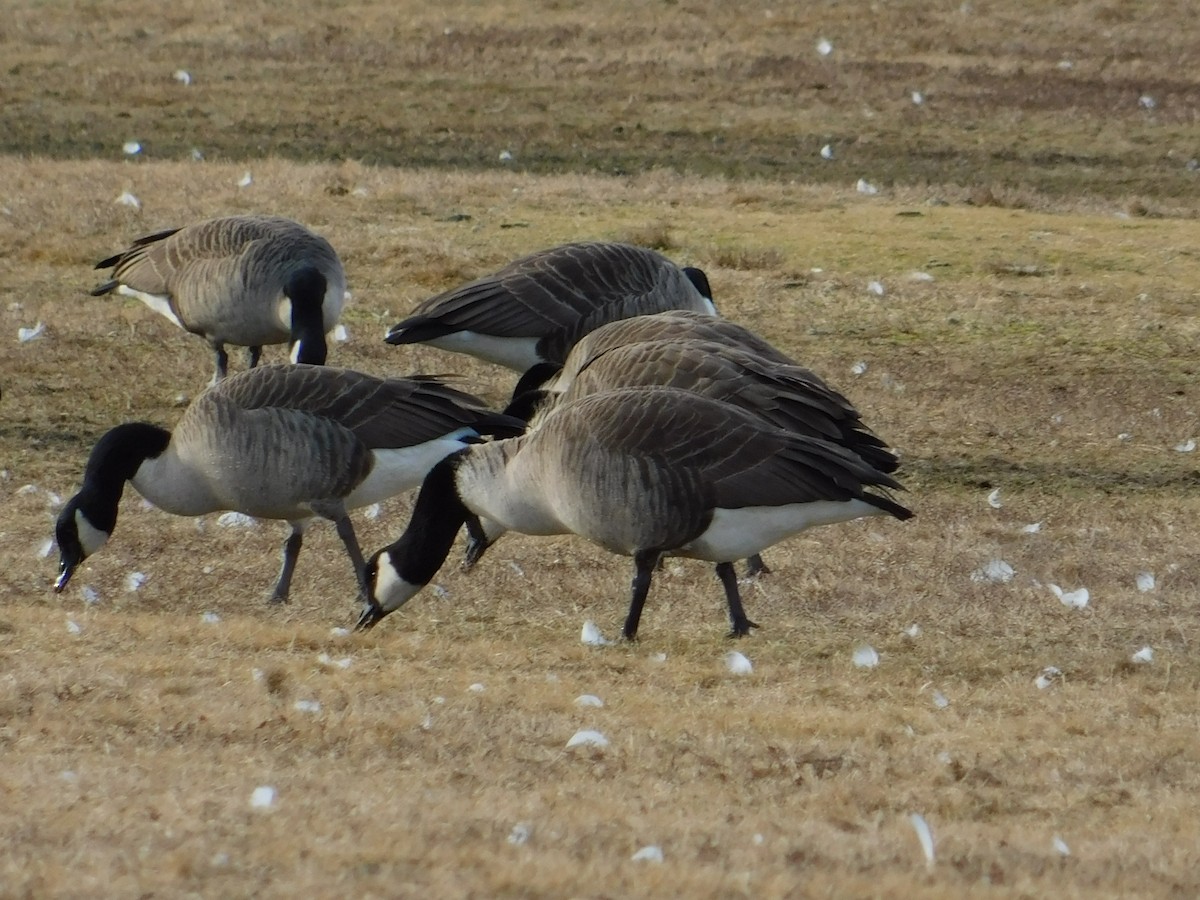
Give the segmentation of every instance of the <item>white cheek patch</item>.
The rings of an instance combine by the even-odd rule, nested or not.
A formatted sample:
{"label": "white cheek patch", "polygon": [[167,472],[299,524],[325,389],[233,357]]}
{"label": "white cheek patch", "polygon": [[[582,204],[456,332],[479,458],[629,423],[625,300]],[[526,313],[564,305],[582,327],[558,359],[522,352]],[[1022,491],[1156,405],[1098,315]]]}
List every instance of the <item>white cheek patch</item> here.
{"label": "white cheek patch", "polygon": [[372,587],[372,595],[383,611],[389,613],[401,607],[419,591],[421,586],[410,583],[399,574],[392,563],[389,555],[385,553],[378,558],[375,581]]}
{"label": "white cheek patch", "polygon": [[714,316],[718,315],[716,307],[712,300],[709,298],[705,297],[703,298],[707,313]]}
{"label": "white cheek patch", "polygon": [[86,519],[81,510],[76,509],[74,517],[78,536],[85,556],[90,556],[101,548],[109,540],[110,534],[95,527]]}
{"label": "white cheek patch", "polygon": [[276,315],[280,324],[284,330],[290,331],[292,319],[292,302],[285,294],[276,305]]}
{"label": "white cheek patch", "polygon": [[290,363],[297,364],[301,350],[301,341],[296,341],[292,343],[289,357]]}

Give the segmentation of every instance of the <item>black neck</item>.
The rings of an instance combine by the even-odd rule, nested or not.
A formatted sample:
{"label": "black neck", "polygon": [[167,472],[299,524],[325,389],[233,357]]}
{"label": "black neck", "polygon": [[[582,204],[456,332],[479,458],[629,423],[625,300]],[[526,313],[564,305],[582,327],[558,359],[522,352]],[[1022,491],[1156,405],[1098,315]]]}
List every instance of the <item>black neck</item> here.
{"label": "black neck", "polygon": [[328,282],[317,268],[307,267],[293,274],[284,288],[284,293],[291,300],[290,344],[300,344],[296,362],[324,365],[327,357],[327,346],[324,327],[323,303]]}
{"label": "black neck", "polygon": [[685,275],[702,296],[712,302],[712,293],[710,285],[706,275],[703,270],[695,267],[684,267],[682,270]]}
{"label": "black neck", "polygon": [[440,462],[427,475],[417,498],[408,528],[397,541],[385,549],[399,575],[411,584],[424,586],[431,581],[447,558],[459,531],[470,514],[457,492],[456,469],[470,450],[466,449],[453,454]]}
{"label": "black neck", "polygon": [[111,533],[116,519],[117,508],[126,482],[133,478],[145,460],[159,456],[169,444],[171,434],[161,427],[143,422],[121,424],[105,433],[93,447],[85,468],[82,487],[76,498],[78,508],[82,509],[90,522],[96,527]]}
{"label": "black neck", "polygon": [[515,417],[527,423],[531,420],[538,409],[545,401],[550,394],[546,390],[538,389],[525,392],[515,397],[504,411],[505,415]]}
{"label": "black neck", "polygon": [[558,365],[544,362],[533,365],[519,379],[512,394],[512,400],[515,401],[523,395],[540,388],[562,368]]}

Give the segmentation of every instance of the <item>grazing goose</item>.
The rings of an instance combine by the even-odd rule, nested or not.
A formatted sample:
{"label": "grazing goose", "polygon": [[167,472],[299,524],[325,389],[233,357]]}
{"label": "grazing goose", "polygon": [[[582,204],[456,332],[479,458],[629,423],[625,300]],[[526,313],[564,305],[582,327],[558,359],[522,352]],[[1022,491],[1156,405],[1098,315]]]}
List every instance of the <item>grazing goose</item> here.
{"label": "grazing goose", "polygon": [[286,601],[305,526],[313,516],[332,520],[362,583],[363,558],[347,512],[415,487],[438,460],[484,434],[519,433],[524,423],[485,410],[476,398],[448,387],[432,377],[379,378],[349,370],[299,364],[257,367],[230,377],[201,393],[185,412],[173,433],[150,423],[125,423],[103,434],[88,458],[81,489],[64,507],[55,526],[61,567],[54,590],[62,592],[79,563],[102,547],[114,530],[121,497],[127,480],[147,500],[167,512],[188,517],[228,509],[256,517],[289,521],[292,530],[283,548],[283,564],[270,600]]}
{"label": "grazing goose", "polygon": [[595,242],[560,245],[519,259],[492,274],[423,301],[408,318],[391,327],[385,340],[392,344],[424,343],[446,350],[464,353],[523,372],[538,363],[561,364],[572,343],[588,331],[608,322],[675,308],[715,313],[707,278],[699,268],[680,268],[656,251],[621,243]]}
{"label": "grazing goose", "polygon": [[709,341],[744,350],[771,362],[792,366],[796,363],[756,333],[730,320],[694,311],[672,310],[617,321],[602,325],[584,335],[571,347],[562,364],[543,363],[533,366],[522,375],[513,392],[513,399],[540,387],[553,391],[563,391],[576,371],[589,361],[607,350],[635,343],[693,340]]}
{"label": "grazing goose", "polygon": [[901,489],[895,480],[837,444],[779,429],[734,406],[673,388],[642,388],[594,394],[556,409],[537,428],[517,438],[469,447],[435,465],[422,486],[408,528],[396,542],[373,555],[366,568],[368,594],[357,628],[368,629],[417,593],[441,567],[462,524],[472,514],[500,522],[506,528],[528,534],[577,534],[612,552],[633,557],[636,568],[624,637],[634,640],[656,562],[665,554],[712,560],[725,590],[733,636],[747,635],[754,626],[743,610],[732,563],[809,527],[883,513],[907,520],[912,512],[871,487]]}
{"label": "grazing goose", "polygon": [[93,297],[114,292],[137,298],[185,330],[204,337],[217,355],[213,383],[225,377],[228,361],[225,344],[249,347],[249,367],[257,365],[263,345],[290,342],[293,362],[324,364],[327,352],[325,335],[335,326],[344,302],[346,281],[341,261],[328,241],[291,219],[265,216],[229,216],[155,233],[137,239],[129,248],[96,264],[96,269],[113,269],[112,279],[92,290]]}
{"label": "grazing goose", "polygon": [[[770,361],[733,345],[699,340],[662,340],[605,347],[589,359],[581,356],[592,344],[586,340],[573,349],[561,373],[552,382],[552,388],[528,392],[510,404],[506,412],[536,423],[554,407],[593,394],[616,389],[638,387],[673,387],[729,403],[751,412],[775,427],[834,442],[861,457],[866,463],[884,473],[894,472],[900,463],[887,445],[865,427],[857,410],[810,369]],[[469,541],[464,567],[469,569],[501,533],[497,523],[468,521]],[[748,559],[747,576],[753,576],[770,571],[756,554]]]}

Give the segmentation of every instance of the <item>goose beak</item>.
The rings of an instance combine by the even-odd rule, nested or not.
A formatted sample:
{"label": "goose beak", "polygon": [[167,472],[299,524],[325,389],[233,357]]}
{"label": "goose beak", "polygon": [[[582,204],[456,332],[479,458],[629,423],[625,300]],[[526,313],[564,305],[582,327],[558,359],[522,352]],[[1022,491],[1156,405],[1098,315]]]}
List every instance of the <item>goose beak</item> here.
{"label": "goose beak", "polygon": [[373,599],[368,599],[364,602],[362,611],[354,630],[358,632],[363,632],[368,631],[386,615],[381,606]]}
{"label": "goose beak", "polygon": [[67,586],[80,560],[69,558],[67,554],[63,553],[60,558],[60,568],[59,575],[54,584],[54,589],[55,593],[61,593]]}

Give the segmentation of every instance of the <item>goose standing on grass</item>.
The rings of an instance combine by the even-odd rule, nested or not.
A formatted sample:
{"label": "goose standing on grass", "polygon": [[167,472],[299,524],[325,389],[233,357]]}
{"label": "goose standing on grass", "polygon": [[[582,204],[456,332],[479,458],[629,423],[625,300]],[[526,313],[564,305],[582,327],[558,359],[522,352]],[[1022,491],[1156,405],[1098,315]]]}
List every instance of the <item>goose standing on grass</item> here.
{"label": "goose standing on grass", "polygon": [[725,592],[733,636],[744,636],[755,626],[743,609],[732,563],[810,527],[881,514],[907,520],[913,513],[877,489],[901,489],[899,483],[838,444],[781,430],[736,407],[673,388],[644,388],[597,393],[556,409],[534,430],[513,439],[468,447],[435,465],[422,486],[408,528],[396,542],[376,553],[366,565],[367,597],[357,628],[366,630],[414,596],[438,571],[464,521],[472,514],[497,521],[510,530],[539,535],[574,533],[614,553],[634,557],[635,571],[624,637],[634,640],[657,560],[666,554],[713,561]]}
{"label": "goose standing on grass", "polygon": [[249,347],[249,367],[257,365],[263,345],[290,343],[292,362],[325,364],[327,352],[326,335],[336,324],[346,296],[346,279],[340,259],[329,242],[302,225],[287,218],[266,216],[230,216],[203,221],[178,229],[170,229],[138,238],[129,248],[96,264],[96,269],[113,269],[112,279],[92,290],[93,297],[114,292],[135,297],[185,330],[203,337],[213,348],[216,358],[214,383],[226,377],[228,360],[225,344]]}
{"label": "goose standing on grass", "polygon": [[89,456],[80,490],[64,507],[55,526],[61,566],[54,590],[61,592],[80,563],[103,546],[113,532],[126,481],[146,499],[166,512],[189,517],[229,509],[255,517],[289,521],[292,530],[283,547],[283,564],[270,600],[286,601],[305,527],[313,516],[333,521],[362,586],[364,560],[347,512],[417,486],[435,462],[486,434],[517,434],[524,423],[484,409],[480,401],[431,377],[379,378],[349,370],[303,365],[257,367],[230,377],[207,389],[188,407],[173,433],[149,423],[125,423],[102,435]]}
{"label": "goose standing on grass", "polygon": [[409,317],[390,328],[385,341],[392,344],[425,343],[441,349],[463,353],[522,372],[539,363],[561,364],[574,341],[589,331],[608,322],[673,309],[688,309],[715,315],[709,284],[702,270],[690,267],[681,268],[656,251],[623,243],[593,242],[561,245],[516,260],[494,273],[423,301]]}
{"label": "goose standing on grass", "polygon": [[[661,340],[627,344],[602,340],[599,352],[587,359],[593,344],[586,339],[573,349],[560,373],[551,382],[551,388],[527,392],[511,403],[506,412],[536,423],[557,406],[600,392],[625,388],[673,387],[731,404],[756,415],[768,424],[802,435],[824,439],[844,447],[881,472],[893,473],[900,461],[885,443],[863,424],[859,413],[846,398],[807,368],[770,361],[733,345],[701,340]],[[464,567],[470,569],[502,531],[495,522],[468,520],[469,541]],[[751,577],[771,571],[757,553],[747,560],[746,576]]]}

